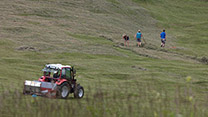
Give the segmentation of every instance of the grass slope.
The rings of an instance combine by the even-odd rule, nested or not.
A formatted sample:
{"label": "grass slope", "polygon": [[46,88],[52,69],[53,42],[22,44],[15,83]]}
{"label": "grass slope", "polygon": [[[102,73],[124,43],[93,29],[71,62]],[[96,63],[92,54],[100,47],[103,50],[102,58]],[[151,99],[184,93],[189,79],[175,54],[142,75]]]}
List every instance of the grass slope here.
{"label": "grass slope", "polygon": [[[1,71],[0,78],[0,110],[1,116],[95,116],[188,116],[207,116],[207,97],[207,82],[208,69],[207,65],[200,63],[194,59],[189,59],[190,56],[208,56],[202,52],[207,47],[196,50],[185,44],[184,50],[180,48],[177,51],[169,48],[173,44],[184,45],[182,41],[185,37],[184,35],[179,39],[172,36],[181,33],[185,34],[189,31],[184,30],[178,31],[177,28],[181,28],[173,18],[170,11],[164,11],[163,8],[168,5],[173,5],[173,2],[169,0],[160,1],[162,5],[153,1],[102,0],[93,1],[89,0],[84,1],[80,0],[16,0],[12,2],[5,0],[0,1],[1,14],[0,43],[0,67]],[[34,98],[30,96],[25,96],[21,94],[23,88],[22,84],[24,80],[36,80],[42,75],[41,70],[46,63],[57,63],[74,65],[77,69],[77,79],[85,89],[85,97],[80,100],[75,100],[71,94],[67,100],[49,99],[40,97]],[[148,43],[144,48],[139,48],[135,47],[135,43],[132,39],[134,34],[138,28],[141,28]],[[161,27],[167,27],[170,42],[164,50],[159,48],[160,41],[157,37],[160,31]],[[121,36],[124,32],[129,34],[131,38],[130,47],[128,48],[121,46]],[[188,5],[195,3],[202,6],[197,12],[207,13],[204,2],[191,1]],[[168,15],[152,18],[150,14],[156,16],[163,11]],[[198,14],[201,20],[193,19],[196,22],[204,22],[200,21],[207,16]],[[205,33],[199,31],[201,41],[206,37]],[[183,15],[188,21],[183,22],[190,23],[187,16],[178,11],[177,15]],[[171,8],[175,13],[178,9],[172,6]],[[177,4],[183,9],[188,9],[182,7],[184,4]],[[196,31],[194,28],[190,28],[191,31]],[[140,7],[142,5],[148,9]],[[190,36],[195,36],[190,33]],[[168,18],[170,20],[163,20]],[[196,24],[195,26],[202,26]]]}
{"label": "grass slope", "polygon": [[159,21],[158,23],[159,27],[162,27],[167,29],[168,33],[172,34],[174,38],[173,42],[174,41],[178,43],[177,44],[172,46],[180,47],[178,48],[183,47],[180,49],[176,51],[178,52],[196,56],[201,57],[205,56],[206,58],[208,55],[207,51],[206,53],[207,47],[208,38],[207,30],[208,32],[207,26],[208,28],[208,15],[207,17],[208,11],[208,7],[207,0],[188,0],[190,1],[182,0],[183,1],[175,0],[176,1],[166,0],[161,1],[159,0],[147,0],[143,1],[139,0],[133,0],[135,1],[143,4],[146,8],[150,10],[154,17],[155,18]]}

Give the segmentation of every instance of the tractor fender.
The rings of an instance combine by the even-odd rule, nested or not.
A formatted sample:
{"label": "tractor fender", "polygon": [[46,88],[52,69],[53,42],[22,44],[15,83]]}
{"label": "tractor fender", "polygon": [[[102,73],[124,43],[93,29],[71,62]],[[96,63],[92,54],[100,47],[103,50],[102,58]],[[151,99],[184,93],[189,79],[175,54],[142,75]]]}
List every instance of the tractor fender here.
{"label": "tractor fender", "polygon": [[62,79],[57,81],[56,82],[57,85],[61,85],[63,83],[68,81],[66,79]]}
{"label": "tractor fender", "polygon": [[39,78],[38,81],[43,82],[44,82],[45,78],[45,76],[43,76]]}

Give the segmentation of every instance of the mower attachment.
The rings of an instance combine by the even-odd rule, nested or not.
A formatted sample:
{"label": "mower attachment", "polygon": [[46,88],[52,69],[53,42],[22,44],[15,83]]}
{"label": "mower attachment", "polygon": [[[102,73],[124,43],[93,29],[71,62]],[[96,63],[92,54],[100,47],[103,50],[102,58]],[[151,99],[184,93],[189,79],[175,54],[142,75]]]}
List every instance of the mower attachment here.
{"label": "mower attachment", "polygon": [[24,83],[24,87],[23,94],[27,94],[31,95],[35,94],[41,96],[54,97],[55,99],[56,95],[56,91],[57,85],[55,83],[47,82],[34,81],[30,81],[26,80]]}

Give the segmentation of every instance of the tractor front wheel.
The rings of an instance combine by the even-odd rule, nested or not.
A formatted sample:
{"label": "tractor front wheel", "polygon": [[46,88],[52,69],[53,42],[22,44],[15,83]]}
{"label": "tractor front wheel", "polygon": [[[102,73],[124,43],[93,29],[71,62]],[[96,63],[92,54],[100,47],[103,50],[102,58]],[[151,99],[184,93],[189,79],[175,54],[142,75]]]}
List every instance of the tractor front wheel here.
{"label": "tractor front wheel", "polygon": [[58,87],[58,92],[57,96],[60,98],[65,99],[67,98],[70,92],[70,87],[68,83],[66,82],[65,82],[59,86]]}
{"label": "tractor front wheel", "polygon": [[84,88],[82,86],[78,85],[77,86],[74,91],[74,96],[75,98],[79,98],[79,99],[83,97],[84,95]]}

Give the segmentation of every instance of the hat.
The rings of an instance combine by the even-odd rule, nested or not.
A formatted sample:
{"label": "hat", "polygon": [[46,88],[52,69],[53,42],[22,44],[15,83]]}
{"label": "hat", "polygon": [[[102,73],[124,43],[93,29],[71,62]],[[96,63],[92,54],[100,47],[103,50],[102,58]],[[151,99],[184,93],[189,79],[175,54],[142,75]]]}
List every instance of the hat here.
{"label": "hat", "polygon": [[141,30],[138,30],[139,33]]}

